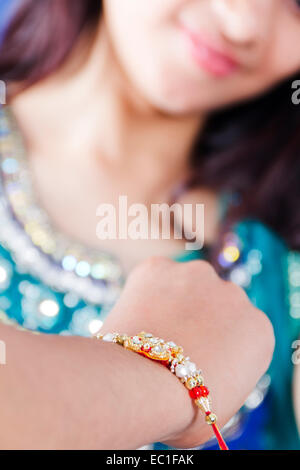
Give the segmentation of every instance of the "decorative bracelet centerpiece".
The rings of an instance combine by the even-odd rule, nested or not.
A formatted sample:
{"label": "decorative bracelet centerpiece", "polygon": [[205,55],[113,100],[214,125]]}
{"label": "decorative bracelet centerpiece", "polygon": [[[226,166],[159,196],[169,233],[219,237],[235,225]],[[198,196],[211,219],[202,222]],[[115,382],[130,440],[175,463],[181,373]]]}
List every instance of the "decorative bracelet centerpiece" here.
{"label": "decorative bracelet centerpiece", "polygon": [[201,371],[197,368],[196,364],[190,361],[189,357],[185,357],[183,353],[183,348],[170,341],[165,341],[162,339],[154,336],[150,333],[142,332],[137,335],[133,336],[122,335],[118,333],[108,333],[104,335],[99,334],[95,337],[104,341],[118,344],[129,350],[144,356],[154,361],[158,361],[165,366],[174,374],[178,377],[188,390],[191,397],[196,405],[205,415],[206,422],[211,425],[219,444],[220,450],[229,450],[217,426],[217,416],[211,410],[211,404],[210,393],[208,389],[204,384],[204,380]]}

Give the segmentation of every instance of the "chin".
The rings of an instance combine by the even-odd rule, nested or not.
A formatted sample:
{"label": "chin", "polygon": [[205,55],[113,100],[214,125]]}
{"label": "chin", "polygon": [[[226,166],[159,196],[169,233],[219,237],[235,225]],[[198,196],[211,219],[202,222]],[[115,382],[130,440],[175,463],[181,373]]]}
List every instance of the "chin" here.
{"label": "chin", "polygon": [[227,109],[235,105],[245,102],[253,98],[241,96],[230,97],[225,91],[220,94],[218,94],[216,90],[203,86],[200,91],[195,92],[187,86],[183,91],[179,88],[170,90],[168,93],[158,93],[156,89],[149,97],[149,100],[154,107],[164,113],[171,114],[175,116],[183,116],[206,115],[215,112]]}
{"label": "chin", "polygon": [[[178,115],[193,114],[199,112],[201,109],[201,105],[199,102],[199,95],[189,93],[186,87],[183,87],[174,82],[168,83],[164,80],[149,80],[149,87],[145,86],[145,81],[142,91],[143,94],[152,107],[164,113]],[[152,86],[154,82],[156,86]]]}
{"label": "chin", "polygon": [[157,72],[148,77],[144,77],[140,80],[142,93],[149,103],[155,108],[164,113],[179,115],[193,115],[201,113],[208,113],[219,109],[229,104],[228,94],[224,93],[220,87],[212,86],[210,80],[205,79],[196,81],[185,75],[180,76],[180,72],[177,70],[172,73],[164,71]]}
{"label": "chin", "polygon": [[187,92],[187,88],[183,89],[179,88],[172,88],[159,93],[157,89],[147,92],[147,97],[152,106],[163,113],[171,114],[175,116],[193,115],[201,113],[208,113],[219,108],[221,104],[214,99],[210,100],[209,97],[202,97],[200,92],[196,93]]}

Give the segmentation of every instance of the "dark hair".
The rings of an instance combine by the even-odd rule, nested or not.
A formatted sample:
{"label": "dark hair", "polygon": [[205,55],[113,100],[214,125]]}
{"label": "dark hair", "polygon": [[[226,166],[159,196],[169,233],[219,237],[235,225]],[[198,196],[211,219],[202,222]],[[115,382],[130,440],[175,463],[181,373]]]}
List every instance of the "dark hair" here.
{"label": "dark hair", "polygon": [[[281,235],[292,249],[300,250],[300,161],[299,157],[300,145],[300,106],[292,105],[292,77],[267,93],[249,102],[215,113],[209,120],[205,129],[195,146],[192,156],[194,175],[190,185],[201,184],[214,189],[237,194],[240,199],[240,204],[232,207],[228,214],[227,221],[231,223],[239,219],[249,217],[260,220]],[[45,77],[59,67],[66,58],[83,29],[97,22],[101,13],[101,0],[45,0],[37,2],[33,0],[23,0],[8,29],[2,48],[0,58],[0,78],[10,84],[17,83],[28,86]]]}
{"label": "dark hair", "polygon": [[97,21],[101,11],[101,0],[43,0],[37,2],[33,0],[19,0],[20,4],[8,28],[1,48],[0,63],[0,78],[8,83],[18,83],[26,87],[47,76],[60,66],[68,55],[83,29]]}

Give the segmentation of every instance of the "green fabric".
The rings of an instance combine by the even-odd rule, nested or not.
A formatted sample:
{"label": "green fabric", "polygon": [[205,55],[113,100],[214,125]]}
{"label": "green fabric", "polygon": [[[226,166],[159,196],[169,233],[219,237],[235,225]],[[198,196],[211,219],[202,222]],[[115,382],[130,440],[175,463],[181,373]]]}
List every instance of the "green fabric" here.
{"label": "green fabric", "polygon": [[268,426],[265,435],[265,449],[300,449],[300,441],[293,410],[292,393],[292,378],[293,374],[292,351],[292,344],[300,335],[300,322],[290,316],[289,292],[287,284],[288,274],[287,270],[288,266],[287,261],[289,252],[285,244],[271,231],[261,224],[250,222],[246,224],[240,224],[237,232],[248,246],[255,246],[263,255],[263,268],[260,275],[253,278],[248,294],[253,303],[267,314],[271,321],[274,329],[276,344],[273,359],[269,371],[272,381],[270,392],[272,406]]}

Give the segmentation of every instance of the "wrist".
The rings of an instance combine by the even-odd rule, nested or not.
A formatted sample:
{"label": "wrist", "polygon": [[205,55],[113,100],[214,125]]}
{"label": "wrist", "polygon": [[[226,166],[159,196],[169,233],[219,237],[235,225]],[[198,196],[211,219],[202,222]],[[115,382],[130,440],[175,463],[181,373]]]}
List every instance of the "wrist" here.
{"label": "wrist", "polygon": [[[228,450],[217,425],[217,416],[211,411],[211,403],[209,390],[204,384],[204,380],[200,370],[188,358],[184,356],[183,348],[170,341],[165,341],[148,333],[142,332],[137,335],[130,336],[117,333],[111,333],[103,335],[97,335],[97,339],[103,339],[103,341],[122,346],[126,349],[152,360],[152,364],[155,363],[165,370],[168,370],[177,376],[189,392],[190,397],[204,415],[206,423],[211,426],[219,444],[221,450]],[[163,430],[160,426],[161,436],[159,440],[171,441],[172,440],[180,440],[181,434],[177,428],[177,433],[174,428],[172,433],[164,434]],[[166,385],[160,377],[160,387],[155,390],[153,396],[154,400],[159,398],[166,390]],[[181,425],[185,424],[184,431],[186,433],[187,428],[191,427],[192,421],[197,421],[197,413],[194,412],[194,420],[184,423],[183,415]],[[158,371],[158,368],[152,370],[151,383],[157,384],[153,373]],[[168,390],[168,403],[173,404],[170,398],[170,384]],[[143,380],[144,387],[151,391],[151,387]],[[197,436],[197,445],[199,442],[199,436]],[[160,417],[161,411],[157,410]],[[163,398],[162,403],[166,403]],[[162,411],[166,411],[164,406]],[[169,420],[163,424],[168,424]],[[139,375],[143,376],[142,371]],[[151,412],[152,421],[153,423],[153,417]]]}

